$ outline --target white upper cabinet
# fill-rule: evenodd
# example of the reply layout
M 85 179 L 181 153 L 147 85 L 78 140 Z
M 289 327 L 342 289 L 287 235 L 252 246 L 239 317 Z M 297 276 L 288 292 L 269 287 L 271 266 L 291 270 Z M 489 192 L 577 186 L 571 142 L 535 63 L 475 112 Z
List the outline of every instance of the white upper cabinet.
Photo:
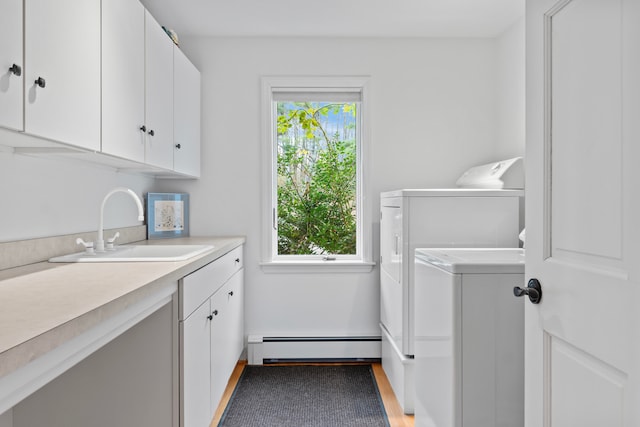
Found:
M 0 5 L 0 127 L 20 132 L 38 138 L 12 138 L 10 144 L 16 147 L 39 147 L 38 140 L 47 148 L 60 143 L 110 155 L 91 157 L 94 161 L 131 168 L 164 176 L 200 177 L 200 73 L 138 0 L 1 0 Z
M 174 54 L 174 171 L 196 177 L 200 177 L 200 125 L 201 121 L 200 110 L 200 90 L 201 86 L 200 73 L 179 48 L 175 47 Z
M 100 49 L 100 0 L 26 0 L 24 4 L 25 64 L 24 71 L 25 109 L 25 133 L 97 151 L 100 149 L 100 88 L 101 82 Z
M 173 169 L 173 53 L 174 43 L 150 14 L 146 11 L 145 23 L 146 89 L 146 121 L 146 140 L 145 163 L 169 169 Z
M 140 162 L 145 162 L 145 142 L 146 138 L 145 115 L 145 10 L 142 4 L 135 0 L 111 0 L 102 2 L 102 152 Z
M 24 67 L 23 60 L 23 0 L 1 0 L 0 5 L 0 126 L 16 130 L 23 131 L 23 71 Z

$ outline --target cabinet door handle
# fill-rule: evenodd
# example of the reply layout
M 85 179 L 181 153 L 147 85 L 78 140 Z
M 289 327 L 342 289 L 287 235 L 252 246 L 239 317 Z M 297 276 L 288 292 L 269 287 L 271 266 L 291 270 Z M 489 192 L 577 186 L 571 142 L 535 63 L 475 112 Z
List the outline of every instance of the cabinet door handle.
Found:
M 233 291 L 231 291 L 227 294 L 230 296 L 233 296 L 234 295 Z
M 40 77 L 38 77 L 38 79 L 34 81 L 35 85 L 36 85 L 42 88 L 45 88 L 46 84 L 46 82 L 44 78 Z
M 209 315 L 208 314 L 207 319 L 211 321 L 213 319 L 213 315 Z
M 21 67 L 18 65 L 14 63 L 9 69 L 10 72 L 16 76 L 21 76 L 22 72 Z
M 235 261 L 235 263 L 240 263 L 240 258 L 236 258 Z
M 177 149 L 181 149 L 181 144 L 179 143 L 177 144 L 175 144 L 175 148 Z
M 151 136 L 154 136 L 155 134 L 155 133 L 153 129 L 149 130 L 148 134 Z
M 146 127 L 147 126 L 143 125 L 139 128 L 140 131 L 145 132 L 146 132 Z

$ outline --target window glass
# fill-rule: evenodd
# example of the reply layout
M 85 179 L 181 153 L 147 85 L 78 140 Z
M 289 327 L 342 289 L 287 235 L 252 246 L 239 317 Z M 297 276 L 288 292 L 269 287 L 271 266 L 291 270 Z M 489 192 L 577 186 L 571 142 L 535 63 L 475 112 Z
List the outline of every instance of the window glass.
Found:
M 285 94 L 280 94 L 274 102 L 276 135 L 274 159 L 276 164 L 276 191 L 275 228 L 278 256 L 301 255 L 327 256 L 332 255 L 358 255 L 359 213 L 358 199 L 359 101 L 344 101 L 345 96 L 335 96 L 333 101 L 328 93 L 303 102 L 301 94 L 287 98 Z

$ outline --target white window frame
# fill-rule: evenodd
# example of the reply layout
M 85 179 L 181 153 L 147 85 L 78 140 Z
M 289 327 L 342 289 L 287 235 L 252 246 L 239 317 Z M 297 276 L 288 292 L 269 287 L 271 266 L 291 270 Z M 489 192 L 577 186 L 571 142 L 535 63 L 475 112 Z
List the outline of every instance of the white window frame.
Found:
M 325 77 L 294 77 L 268 76 L 261 79 L 262 109 L 262 218 L 262 258 L 261 267 L 266 272 L 303 272 L 307 273 L 318 272 L 370 272 L 375 264 L 372 260 L 372 224 L 369 188 L 367 184 L 370 146 L 369 133 L 369 78 L 360 76 L 348 77 L 329 76 Z M 277 174 L 275 161 L 277 149 L 277 133 L 273 94 L 283 92 L 359 92 L 361 100 L 358 128 L 359 135 L 357 184 L 358 190 L 358 219 L 357 230 L 359 234 L 357 255 L 332 256 L 328 259 L 322 256 L 308 255 L 283 256 L 277 254 L 277 231 L 274 226 L 277 203 L 277 189 L 275 185 Z

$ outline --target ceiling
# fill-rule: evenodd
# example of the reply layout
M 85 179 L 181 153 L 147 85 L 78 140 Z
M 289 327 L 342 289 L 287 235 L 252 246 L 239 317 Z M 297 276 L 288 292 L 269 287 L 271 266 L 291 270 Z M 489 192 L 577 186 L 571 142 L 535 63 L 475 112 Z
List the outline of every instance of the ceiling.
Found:
M 331 37 L 493 37 L 504 31 L 524 14 L 524 0 L 324 0 L 318 1 L 298 0 L 141 0 L 161 25 L 174 30 L 180 36 L 280 36 L 289 37 L 308 36 Z

